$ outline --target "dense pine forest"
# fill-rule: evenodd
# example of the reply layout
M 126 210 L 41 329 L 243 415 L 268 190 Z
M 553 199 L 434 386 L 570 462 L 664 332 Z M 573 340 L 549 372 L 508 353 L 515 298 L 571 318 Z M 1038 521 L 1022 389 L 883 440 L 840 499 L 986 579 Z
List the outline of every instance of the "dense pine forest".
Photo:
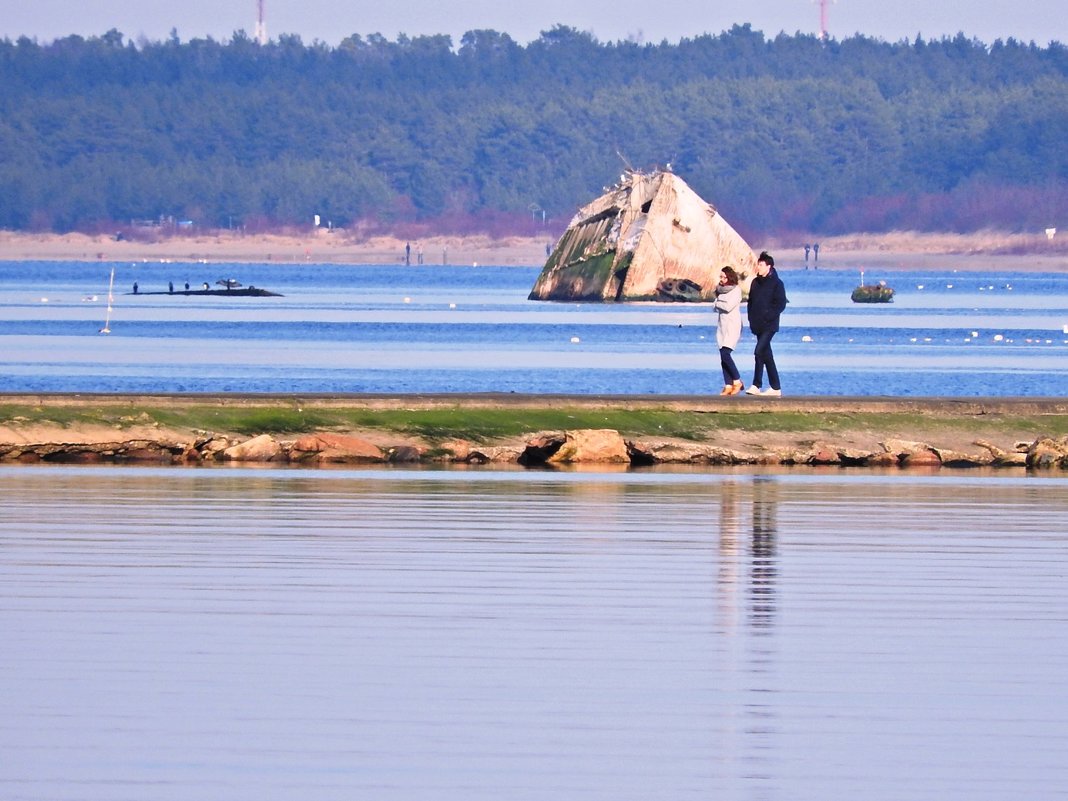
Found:
M 136 220 L 174 220 L 214 228 L 322 223 L 396 230 L 418 224 L 446 231 L 522 232 L 525 225 L 562 227 L 578 206 L 595 197 L 625 169 L 669 165 L 746 235 L 806 232 L 820 234 L 901 229 L 967 231 L 988 227 L 1020 231 L 1068 224 L 1068 48 L 1003 41 L 989 45 L 964 37 L 890 43 L 862 36 L 826 41 L 806 35 L 767 37 L 745 25 L 728 31 L 667 44 L 604 43 L 571 28 L 556 27 L 525 46 L 494 30 L 470 31 L 455 45 L 449 36 L 414 37 L 351 36 L 335 47 L 286 35 L 260 46 L 241 31 L 225 42 L 206 39 L 132 42 L 116 30 L 91 39 L 73 36 L 42 44 L 26 39 L 0 41 L 0 228 L 43 231 L 104 230 Z

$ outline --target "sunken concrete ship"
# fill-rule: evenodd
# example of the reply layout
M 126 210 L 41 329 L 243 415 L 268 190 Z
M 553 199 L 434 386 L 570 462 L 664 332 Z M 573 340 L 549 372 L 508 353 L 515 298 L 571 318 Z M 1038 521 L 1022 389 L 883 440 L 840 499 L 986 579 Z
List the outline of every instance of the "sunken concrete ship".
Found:
M 620 182 L 578 211 L 551 253 L 529 296 L 530 300 L 615 302 L 636 301 L 713 301 L 720 271 L 725 266 L 732 266 L 743 278 L 743 291 L 747 291 L 757 261 L 752 249 L 713 206 L 696 194 L 680 177 L 669 171 L 656 170 L 648 174 L 632 170 L 621 175 Z

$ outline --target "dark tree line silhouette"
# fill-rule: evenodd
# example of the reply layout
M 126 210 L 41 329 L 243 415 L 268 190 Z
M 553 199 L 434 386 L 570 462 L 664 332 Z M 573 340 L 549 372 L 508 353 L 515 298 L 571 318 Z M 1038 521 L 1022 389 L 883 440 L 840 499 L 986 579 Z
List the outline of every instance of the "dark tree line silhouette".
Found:
M 747 26 L 673 43 L 602 42 L 562 25 L 523 47 L 496 30 L 468 31 L 455 48 L 449 36 L 350 36 L 334 47 L 284 35 L 262 47 L 241 31 L 225 42 L 206 39 L 131 42 L 116 30 L 91 38 L 69 36 L 44 45 L 25 38 L 0 41 L 0 228 L 84 231 L 140 219 L 188 219 L 204 227 L 309 223 L 316 214 L 335 225 L 432 223 L 443 230 L 494 224 L 520 228 L 548 218 L 560 225 L 626 167 L 670 166 L 745 233 L 1003 229 L 1036 230 L 1057 222 L 1068 210 L 1068 50 L 1057 42 L 1046 47 L 1010 40 L 989 45 L 965 37 L 889 42 L 860 36 L 830 42 L 806 35 L 767 37 Z

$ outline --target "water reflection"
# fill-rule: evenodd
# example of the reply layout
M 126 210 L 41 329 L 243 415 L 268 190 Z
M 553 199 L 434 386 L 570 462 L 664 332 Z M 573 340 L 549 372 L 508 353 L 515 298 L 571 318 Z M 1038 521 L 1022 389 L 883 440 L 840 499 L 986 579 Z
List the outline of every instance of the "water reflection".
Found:
M 121 801 L 146 798 L 485 799 L 952 799 L 1051 798 L 1068 785 L 1068 697 L 1062 677 L 1067 658 L 1068 481 L 1042 478 L 1004 479 L 946 472 L 935 477 L 733 473 L 660 474 L 131 469 L 127 468 L 0 468 L 0 629 L 5 637 L 0 683 L 0 797 Z
M 776 525 L 777 501 L 776 495 L 777 483 L 773 478 L 757 477 L 752 484 L 752 563 L 750 586 L 752 595 L 751 606 L 751 621 L 756 631 L 768 629 L 773 625 L 775 613 L 776 549 L 777 529 Z
M 725 658 L 720 665 L 713 661 L 714 679 L 725 691 L 717 740 L 711 759 L 718 785 L 732 791 L 729 796 L 775 797 L 775 778 L 777 718 L 775 677 L 777 670 L 774 644 L 768 637 L 774 624 L 776 575 L 775 480 L 758 475 L 750 480 L 725 480 L 719 487 L 720 504 L 717 588 L 717 616 L 728 625 L 716 628 L 724 643 Z

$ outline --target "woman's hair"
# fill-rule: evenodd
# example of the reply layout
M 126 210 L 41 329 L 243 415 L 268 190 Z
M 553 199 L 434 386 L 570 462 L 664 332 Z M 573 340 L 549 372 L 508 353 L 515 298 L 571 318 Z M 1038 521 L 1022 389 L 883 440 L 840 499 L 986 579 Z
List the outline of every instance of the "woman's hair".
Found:
M 730 266 L 726 266 L 722 268 L 721 272 L 726 276 L 728 285 L 734 286 L 739 283 L 739 277 L 735 270 Z

